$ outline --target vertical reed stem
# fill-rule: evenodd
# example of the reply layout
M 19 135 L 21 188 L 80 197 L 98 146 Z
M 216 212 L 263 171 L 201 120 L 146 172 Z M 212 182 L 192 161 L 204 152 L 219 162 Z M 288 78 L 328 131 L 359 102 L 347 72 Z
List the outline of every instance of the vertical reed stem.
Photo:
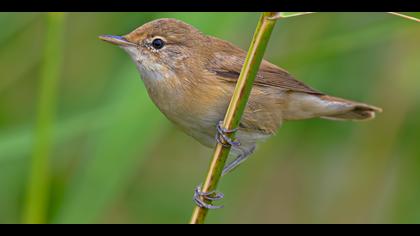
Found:
M 267 44 L 276 21 L 270 18 L 275 14 L 273 13 L 263 13 L 260 18 L 246 58 L 239 77 L 223 123 L 223 127 L 230 130 L 237 128 L 239 124 L 247 103 L 252 88 L 253 82 L 259 69 Z M 201 190 L 204 192 L 210 192 L 215 190 L 219 181 L 227 158 L 230 151 L 230 147 L 225 147 L 218 143 L 215 147 L 212 160 L 205 180 Z M 191 224 L 203 224 L 208 211 L 207 209 L 196 206 L 190 221 Z M 228 136 L 233 139 L 234 133 L 230 133 Z
M 62 54 L 61 48 L 63 39 L 64 17 L 64 13 L 50 13 L 46 14 L 47 30 L 45 37 L 43 63 L 41 68 L 37 109 L 34 146 L 32 156 L 27 188 L 26 199 L 26 204 L 24 210 L 23 222 L 33 224 L 42 223 L 46 223 L 49 197 L 49 188 L 50 172 L 49 167 L 51 146 L 53 142 L 52 137 L 53 130 L 52 129 L 54 118 L 57 93 L 57 86 L 60 74 L 60 70 Z

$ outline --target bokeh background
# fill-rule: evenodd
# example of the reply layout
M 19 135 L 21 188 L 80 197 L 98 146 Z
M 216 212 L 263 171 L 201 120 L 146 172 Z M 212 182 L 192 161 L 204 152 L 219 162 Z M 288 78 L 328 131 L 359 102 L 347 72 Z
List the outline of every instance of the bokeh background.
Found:
M 133 63 L 121 49 L 98 40 L 97 36 L 103 34 L 122 35 L 151 20 L 164 17 L 174 17 L 190 23 L 205 33 L 226 39 L 247 50 L 258 19 L 259 13 L 0 13 L 0 223 L 42 222 L 53 223 L 187 223 L 193 210 L 192 196 L 194 187 L 203 181 L 212 151 L 176 129 L 151 102 Z M 284 68 L 309 85 L 330 94 L 383 107 L 385 111 L 369 122 L 339 122 L 317 119 L 285 123 L 276 136 L 261 145 L 253 156 L 237 170 L 222 179 L 219 189 L 225 193 L 224 209 L 210 212 L 207 223 L 420 223 L 420 24 L 385 13 L 320 13 L 279 20 L 272 35 L 265 58 Z M 420 17 L 418 12 L 409 15 Z

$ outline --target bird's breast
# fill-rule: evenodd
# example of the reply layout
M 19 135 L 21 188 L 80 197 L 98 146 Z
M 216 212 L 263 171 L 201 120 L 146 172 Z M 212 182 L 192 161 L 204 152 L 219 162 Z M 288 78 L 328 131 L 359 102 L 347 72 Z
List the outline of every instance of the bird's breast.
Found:
M 215 128 L 218 121 L 223 119 L 229 101 L 229 97 L 221 97 L 225 93 L 215 88 L 211 88 L 205 84 L 199 83 L 176 77 L 170 73 L 157 75 L 150 71 L 141 75 L 150 97 L 153 102 L 166 117 L 185 132 L 196 139 L 203 144 L 211 147 L 214 143 Z M 164 77 L 158 79 L 154 77 Z

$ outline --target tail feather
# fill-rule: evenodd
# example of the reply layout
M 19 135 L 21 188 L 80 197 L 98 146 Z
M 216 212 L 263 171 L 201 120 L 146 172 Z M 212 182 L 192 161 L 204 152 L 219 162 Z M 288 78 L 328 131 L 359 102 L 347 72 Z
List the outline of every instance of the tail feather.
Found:
M 382 112 L 382 109 L 377 107 L 365 104 L 334 97 L 323 95 L 321 98 L 329 101 L 343 103 L 344 105 L 342 111 L 340 108 L 337 112 L 323 116 L 321 118 L 337 120 L 369 120 L 375 117 L 376 112 Z

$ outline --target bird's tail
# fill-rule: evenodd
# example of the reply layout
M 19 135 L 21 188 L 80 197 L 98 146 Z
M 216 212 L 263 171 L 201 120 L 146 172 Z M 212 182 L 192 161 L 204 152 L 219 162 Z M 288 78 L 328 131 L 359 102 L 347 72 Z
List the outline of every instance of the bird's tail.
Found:
M 336 120 L 369 120 L 374 118 L 376 112 L 382 112 L 382 109 L 377 107 L 365 104 L 344 99 L 330 96 L 326 95 L 321 95 L 320 98 L 325 101 L 331 102 L 331 104 L 335 104 L 339 105 L 340 109 L 333 109 L 336 111 L 326 115 L 321 116 L 321 118 Z

